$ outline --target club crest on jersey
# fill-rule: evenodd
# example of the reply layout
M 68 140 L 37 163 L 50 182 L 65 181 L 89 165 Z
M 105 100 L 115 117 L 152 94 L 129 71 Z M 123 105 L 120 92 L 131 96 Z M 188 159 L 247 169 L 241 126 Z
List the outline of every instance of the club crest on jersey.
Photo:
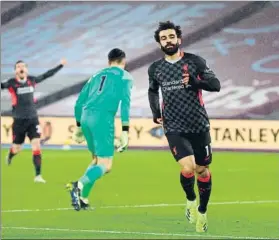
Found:
M 188 64 L 185 64 L 183 67 L 183 71 L 186 72 L 188 72 Z
M 34 92 L 34 87 L 32 86 L 27 86 L 29 87 L 25 87 L 17 88 L 17 94 L 23 94 L 30 93 Z

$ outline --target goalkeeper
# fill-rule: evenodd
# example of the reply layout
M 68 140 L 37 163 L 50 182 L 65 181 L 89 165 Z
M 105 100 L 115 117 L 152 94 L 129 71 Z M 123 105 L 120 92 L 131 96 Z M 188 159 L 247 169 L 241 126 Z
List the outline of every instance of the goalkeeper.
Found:
M 93 161 L 84 174 L 78 181 L 67 184 L 67 187 L 70 193 L 73 206 L 75 210 L 87 209 L 89 206 L 88 196 L 95 182 L 105 174 L 111 170 L 114 151 L 114 119 L 121 100 L 121 109 L 122 131 L 119 145 L 117 151 L 122 152 L 127 149 L 128 145 L 129 118 L 130 104 L 130 98 L 133 81 L 132 77 L 125 69 L 126 57 L 124 51 L 116 48 L 111 50 L 108 55 L 109 67 L 103 69 L 92 76 L 83 88 L 76 102 L 75 109 L 75 115 L 77 127 L 73 137 L 76 142 L 80 143 L 86 140 L 88 148 L 92 155 Z

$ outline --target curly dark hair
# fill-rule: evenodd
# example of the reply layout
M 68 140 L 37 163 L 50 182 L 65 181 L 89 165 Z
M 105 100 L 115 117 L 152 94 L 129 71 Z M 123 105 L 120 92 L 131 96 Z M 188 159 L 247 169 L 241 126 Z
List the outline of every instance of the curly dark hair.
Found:
M 164 30 L 170 29 L 174 29 L 178 38 L 181 38 L 182 37 L 182 33 L 181 28 L 179 25 L 175 25 L 173 22 L 167 21 L 165 22 L 159 22 L 159 25 L 157 29 L 154 34 L 154 37 L 157 43 L 158 42 L 159 44 L 160 40 L 159 33 Z

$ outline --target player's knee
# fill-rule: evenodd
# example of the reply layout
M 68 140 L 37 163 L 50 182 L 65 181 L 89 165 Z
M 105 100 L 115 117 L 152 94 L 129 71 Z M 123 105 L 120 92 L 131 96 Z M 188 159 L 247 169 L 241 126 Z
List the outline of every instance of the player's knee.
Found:
M 195 159 L 193 155 L 191 155 L 186 157 L 185 157 L 178 161 L 182 169 L 180 170 L 185 174 L 189 174 L 194 173 L 196 168 Z
M 40 139 L 39 138 L 35 138 L 31 140 L 31 144 L 32 148 L 33 151 L 37 151 L 41 149 Z
M 21 145 L 17 144 L 13 144 L 12 147 L 13 153 L 17 154 L 17 153 L 21 151 Z
M 186 166 L 182 168 L 181 171 L 182 173 L 188 175 L 194 173 L 195 171 L 193 168 Z
M 99 164 L 101 164 L 105 167 L 106 171 L 106 173 L 110 172 L 112 169 L 112 159 L 108 158 L 98 158 L 97 160 L 97 164 L 101 165 Z
M 201 166 L 197 165 L 196 168 L 196 172 L 198 175 L 199 176 L 204 178 L 208 176 L 210 173 L 209 174 L 209 170 L 208 166 Z

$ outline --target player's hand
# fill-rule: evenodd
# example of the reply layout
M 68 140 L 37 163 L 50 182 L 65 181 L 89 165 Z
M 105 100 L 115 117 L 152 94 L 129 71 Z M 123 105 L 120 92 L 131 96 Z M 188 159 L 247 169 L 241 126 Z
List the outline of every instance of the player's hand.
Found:
M 194 89 L 197 89 L 198 86 L 200 81 L 198 78 L 192 75 L 190 75 L 190 79 L 188 84 L 192 86 L 191 87 Z
M 189 83 L 190 77 L 189 73 L 183 73 L 183 84 L 187 85 Z
M 127 150 L 128 146 L 129 139 L 128 135 L 128 131 L 122 131 L 122 133 L 120 137 L 120 144 L 117 149 L 117 152 L 122 152 L 126 150 Z
M 63 66 L 67 64 L 67 60 L 63 58 L 63 60 L 62 58 L 60 62 Z
M 162 125 L 163 123 L 163 122 L 162 118 L 153 118 L 153 121 L 154 123 Z
M 81 143 L 85 141 L 85 140 L 81 127 L 76 127 L 76 128 L 73 134 L 72 139 L 76 142 L 80 144 Z

